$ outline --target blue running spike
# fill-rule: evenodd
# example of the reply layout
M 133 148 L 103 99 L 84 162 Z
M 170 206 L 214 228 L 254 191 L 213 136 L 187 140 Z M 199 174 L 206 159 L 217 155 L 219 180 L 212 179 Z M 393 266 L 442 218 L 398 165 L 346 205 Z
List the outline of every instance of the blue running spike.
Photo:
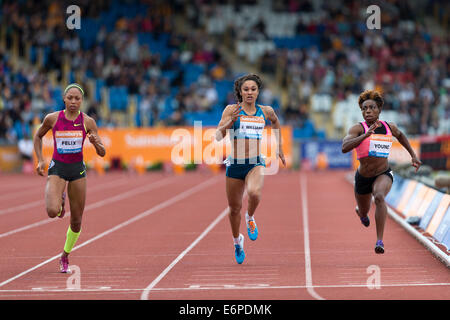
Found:
M 244 236 L 241 234 L 239 235 L 240 239 L 239 244 L 235 244 L 235 255 L 236 261 L 238 264 L 242 264 L 245 258 L 244 245 Z
M 254 241 L 257 239 L 258 235 L 258 229 L 254 220 L 251 220 L 247 222 L 247 229 L 249 238 L 253 241 Z
M 362 217 L 359 215 L 359 208 L 357 207 L 356 206 L 355 211 L 359 217 L 361 221 L 361 222 L 365 227 L 369 227 L 370 223 L 370 218 L 369 220 L 368 216 Z
M 366 216 L 367 217 L 360 217 L 361 222 L 365 227 L 369 227 L 370 223 L 370 219 Z
M 245 258 L 245 254 L 244 250 L 239 246 L 241 245 L 235 245 L 235 255 L 236 261 L 238 264 L 242 264 Z
M 384 252 L 384 245 L 382 240 L 377 240 L 375 248 L 375 253 L 379 254 L 383 254 Z

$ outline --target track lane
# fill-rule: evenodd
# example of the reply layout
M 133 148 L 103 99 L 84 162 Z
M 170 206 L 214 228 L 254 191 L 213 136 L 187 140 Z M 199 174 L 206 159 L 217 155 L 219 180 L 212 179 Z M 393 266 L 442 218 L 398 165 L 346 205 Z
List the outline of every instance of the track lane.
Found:
M 10 208 L 24 204 L 34 200 L 43 200 L 47 180 L 47 176 L 43 177 L 34 174 L 32 175 L 15 175 L 1 182 L 4 187 L 11 185 L 9 189 L 0 190 L 0 216 L 4 214 L 4 211 Z M 100 181 L 105 183 L 114 181 L 123 177 L 127 174 L 119 173 L 112 173 L 104 176 L 100 176 L 92 171 L 88 171 L 88 185 L 92 182 Z
M 138 195 L 129 201 L 124 201 L 108 209 L 104 208 L 98 214 L 92 215 L 85 219 L 83 232 L 77 244 L 81 246 L 86 239 L 90 239 L 109 229 L 114 228 L 125 221 L 131 219 L 151 207 L 157 207 L 161 204 L 166 203 L 167 209 L 163 206 L 156 210 L 154 215 L 143 218 L 142 221 L 151 221 L 144 223 L 134 222 L 129 224 L 78 250 L 71 255 L 71 263 L 79 265 L 83 274 L 84 289 L 94 286 L 98 290 L 99 286 L 95 283 L 103 282 L 102 278 L 104 274 L 107 283 L 119 283 L 123 280 L 122 276 L 116 274 L 115 270 L 120 273 L 135 270 L 133 274 L 136 279 L 141 279 L 134 268 L 133 256 L 140 261 L 143 257 L 166 256 L 160 253 L 162 248 L 161 242 L 155 241 L 145 242 L 146 237 L 152 236 L 161 230 L 159 223 L 163 224 L 167 233 L 173 226 L 163 217 L 170 212 L 174 218 L 182 212 L 185 205 L 177 195 L 187 190 L 186 198 L 190 193 L 194 194 L 198 188 L 205 188 L 218 181 L 205 182 L 205 178 L 199 175 L 186 175 L 190 178 L 187 181 L 180 177 L 173 177 L 174 183 L 154 190 L 152 198 L 147 194 Z M 42 288 L 49 291 L 55 287 L 65 289 L 68 275 L 62 275 L 57 272 L 57 260 L 52 263 L 48 263 L 34 270 L 25 276 L 0 287 L 0 296 L 11 294 L 8 290 Z M 38 290 L 30 295 L 29 293 L 21 295 L 39 299 L 42 294 L 49 294 Z M 186 233 L 184 221 L 176 219 L 179 229 Z M 137 249 L 147 244 L 151 246 L 152 251 Z M 67 226 L 60 226 L 58 233 L 60 238 Z M 61 245 L 53 246 L 52 251 L 60 252 Z M 128 228 L 144 228 L 139 233 Z M 131 283 L 126 276 L 126 288 Z M 170 240 L 166 245 L 170 248 L 173 244 Z M 198 211 L 196 215 L 202 217 L 202 212 Z M 174 204 L 166 200 L 175 199 Z M 55 297 L 64 297 L 58 293 Z M 95 272 L 91 277 L 88 272 Z M 57 223 L 51 228 L 56 228 Z M 116 253 L 118 249 L 121 253 Z
M 45 219 L 48 223 L 0 239 L 2 246 L 0 246 L 0 282 L 23 270 L 39 263 L 62 250 L 69 221 L 68 216 L 61 219 Z M 160 197 L 162 192 L 169 192 L 176 183 L 181 180 L 176 177 L 170 176 L 148 181 L 143 180 L 139 182 L 138 186 L 149 191 L 133 195 L 120 201 L 108 202 L 108 201 L 96 209 L 85 212 L 83 219 L 83 231 L 78 241 L 82 241 L 96 232 L 100 232 L 106 227 L 110 227 L 123 219 L 132 215 L 136 212 L 133 208 L 136 210 L 142 210 L 153 203 L 157 203 L 160 199 L 157 192 L 153 197 L 148 193 L 159 189 Z M 117 196 L 129 191 L 127 186 L 122 187 L 110 196 Z M 107 196 L 100 201 L 106 200 Z M 91 224 L 91 219 L 94 220 Z
M 367 229 L 362 225 L 354 210 L 355 204 L 352 185 L 345 181 L 346 172 L 340 171 L 303 173 L 307 180 L 310 217 L 311 253 L 313 277 L 313 283 L 317 292 L 326 299 L 448 299 L 450 287 L 450 271 L 391 218 L 387 217 L 384 234 L 385 252 L 382 256 L 375 254 L 374 247 L 376 240 L 374 210 L 374 204 L 369 214 L 371 224 Z M 376 289 L 374 279 L 369 277 L 374 275 L 375 270 L 380 276 L 380 289 Z
M 228 219 L 224 217 L 179 261 L 161 278 L 150 292 L 148 299 L 274 299 L 304 300 L 316 298 L 309 292 L 311 288 L 323 299 L 447 299 L 450 282 L 448 270 L 400 226 L 388 218 L 385 231 L 386 252 L 383 256 L 373 253 L 375 234 L 373 210 L 370 214 L 371 226 L 367 229 L 362 226 L 354 211 L 353 187 L 345 181 L 345 172 L 306 172 L 282 173 L 266 178 L 261 204 L 255 216 L 261 232 L 258 240 L 254 243 L 247 238 L 244 220 L 241 231 L 245 236 L 246 260 L 242 266 L 235 263 Z M 224 180 L 218 182 L 202 191 L 173 203 L 138 222 L 132 223 L 74 252 L 70 262 L 81 267 L 81 291 L 66 290 L 66 280 L 71 276 L 58 274 L 55 260 L 0 288 L 0 299 L 139 299 L 144 289 L 162 273 L 211 223 L 226 207 Z M 199 185 L 211 176 L 194 173 L 176 177 L 177 182 L 155 191 L 151 196 L 143 194 L 123 202 L 112 204 L 86 216 L 81 243 L 123 222 L 125 217 L 131 217 L 157 203 L 170 199 L 170 195 Z M 14 260 L 27 260 L 33 255 L 33 264 L 61 251 L 62 235 L 67 227 L 67 223 L 45 226 L 45 248 L 34 249 L 8 258 Z M 307 195 L 308 225 L 312 287 L 308 287 L 306 279 L 303 207 L 301 196 L 301 175 L 305 176 Z M 380 289 L 368 289 L 369 266 L 379 266 L 381 273 Z M 38 234 L 29 239 L 28 243 L 40 243 Z
M 234 256 L 234 248 L 228 219 L 227 215 L 188 253 L 173 268 L 152 290 L 148 295 L 148 299 L 197 299 L 201 300 L 216 299 L 312 299 L 305 286 L 305 271 L 303 243 L 303 231 L 300 207 L 298 196 L 299 188 L 297 180 L 291 174 L 283 173 L 276 176 L 266 176 L 261 202 L 255 214 L 255 218 L 260 231 L 258 239 L 254 242 L 249 240 L 246 229 L 244 216 L 247 205 L 245 200 L 242 211 L 241 233 L 245 236 L 244 248 L 246 253 L 246 259 L 242 265 L 236 264 Z M 225 200 L 225 188 L 217 191 L 217 196 Z M 211 220 L 224 210 L 226 206 L 215 212 Z
M 48 218 L 45 208 L 44 192 L 45 188 L 45 183 L 42 187 L 42 194 L 22 204 L 22 210 L 12 211 L 8 210 L 0 211 L 0 239 L 11 235 L 17 232 L 23 228 L 35 224 L 39 225 L 58 221 Z M 158 174 L 153 176 L 148 180 L 140 179 L 136 177 L 126 175 L 122 175 L 119 179 L 109 180 L 111 179 L 103 179 L 96 177 L 88 181 L 88 187 L 86 197 L 86 202 L 85 211 L 89 211 L 93 207 L 98 207 L 98 203 L 102 203 L 106 200 L 129 191 L 127 190 L 138 190 L 147 184 L 162 178 L 165 176 Z M 67 218 L 70 214 L 70 209 L 69 200 L 67 197 L 66 202 L 66 210 Z M 16 206 L 9 209 L 19 208 Z M 127 191 L 123 191 L 125 187 Z

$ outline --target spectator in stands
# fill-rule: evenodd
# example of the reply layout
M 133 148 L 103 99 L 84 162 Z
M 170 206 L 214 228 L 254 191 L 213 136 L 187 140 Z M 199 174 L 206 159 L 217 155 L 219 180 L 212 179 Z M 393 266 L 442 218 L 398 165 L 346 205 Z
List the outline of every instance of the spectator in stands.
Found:
M 300 91 L 300 99 L 309 98 L 316 92 L 324 92 L 338 98 L 344 96 L 348 89 L 354 94 L 378 86 L 385 91 L 386 108 L 391 108 L 410 118 L 407 134 L 440 134 L 448 132 L 449 107 L 444 105 L 449 93 L 440 94 L 441 90 L 446 90 L 445 79 L 450 79 L 446 56 L 450 42 L 449 36 L 435 34 L 418 21 L 401 21 L 407 13 L 421 15 L 430 13 L 430 6 L 421 8 L 417 3 L 396 1 L 383 8 L 382 32 L 366 32 L 366 26 L 357 22 L 366 18 L 364 9 L 371 1 L 347 1 L 344 5 L 350 9 L 342 13 L 343 1 L 327 2 L 319 5 L 309 0 L 297 1 L 277 1 L 272 4 L 272 9 L 280 13 L 310 13 L 315 19 L 306 19 L 306 15 L 300 14 L 290 30 L 296 35 L 319 39 L 314 50 L 307 46 L 299 48 L 279 48 L 267 51 L 260 59 L 259 64 L 262 71 L 278 76 L 281 86 Z M 96 46 L 86 49 L 79 32 L 67 30 L 63 24 L 63 18 L 57 14 L 66 2 L 48 1 L 27 1 L 20 5 L 17 1 L 6 0 L 0 6 L 4 25 L 8 26 L 6 40 L 8 49 L 13 45 L 11 29 L 20 36 L 19 51 L 22 57 L 26 56 L 25 43 L 33 46 L 30 56 L 35 63 L 40 53 L 35 51 L 36 47 L 45 48 L 44 65 L 47 71 L 58 71 L 57 80 L 62 81 L 61 63 L 66 52 L 72 60 L 73 67 L 81 67 L 81 73 L 106 80 L 106 86 L 127 85 L 131 94 L 136 93 L 136 83 L 161 82 L 165 71 L 173 71 L 174 77 L 170 79 L 170 86 L 181 88 L 184 83 L 183 64 L 195 62 L 206 66 L 204 73 L 214 80 L 223 80 L 231 77 L 229 62 L 222 57 L 220 51 L 204 31 L 178 34 L 174 29 L 174 12 L 184 13 L 194 28 L 207 21 L 216 11 L 201 1 L 196 4 L 177 3 L 173 5 L 159 2 L 143 1 L 146 9 L 131 18 L 121 11 L 112 24 L 112 32 L 104 25 L 99 27 L 95 36 Z M 274 36 L 271 23 L 267 23 L 266 15 L 260 15 L 245 30 L 236 24 L 229 26 L 236 37 L 247 33 L 253 37 L 270 40 Z M 58 102 L 53 97 L 53 82 L 49 87 L 49 96 L 41 96 L 33 78 L 23 82 L 32 86 L 24 89 L 32 98 L 32 110 L 40 114 L 51 108 L 55 108 Z M 80 2 L 84 19 L 96 18 L 110 10 L 112 6 L 123 2 L 95 1 Z M 158 41 L 168 34 L 168 47 L 171 52 L 168 59 L 145 44 L 139 42 L 139 33 L 150 32 L 153 40 Z M 234 4 L 235 9 L 245 4 L 258 5 L 257 1 L 248 0 Z M 186 104 L 186 110 L 198 110 L 198 102 Z M 170 94 L 157 90 L 160 98 L 173 98 Z M 194 100 L 195 92 L 190 92 L 182 100 Z M 399 111 L 402 101 L 406 104 L 405 110 Z M 368 74 L 369 79 L 359 80 L 363 74 Z M 7 98 L 3 105 L 11 104 Z
M 99 124 L 100 120 L 99 114 L 98 111 L 98 104 L 96 103 L 92 103 L 87 110 L 86 114 L 92 118 L 93 118 L 96 123 Z M 100 124 L 99 126 L 101 126 Z
M 22 160 L 29 161 L 33 160 L 32 159 L 33 153 L 33 143 L 30 132 L 28 135 L 23 137 L 22 139 L 19 139 L 18 143 L 18 147 Z
M 441 96 L 437 93 L 444 88 L 445 79 L 450 79 L 444 52 L 449 50 L 450 38 L 445 34 L 429 29 L 420 22 L 424 16 L 434 14 L 425 3 L 396 1 L 383 5 L 382 26 L 381 32 L 368 32 L 365 24 L 357 22 L 367 18 L 364 8 L 373 3 L 369 1 L 345 1 L 325 2 L 319 5 L 307 0 L 301 2 L 277 1 L 272 3 L 273 14 L 292 12 L 311 12 L 310 16 L 300 15 L 291 28 L 286 27 L 286 37 L 292 37 L 291 31 L 308 39 L 303 44 L 302 48 L 279 47 L 274 51 L 266 51 L 260 58 L 259 65 L 262 72 L 281 75 L 279 84 L 283 86 L 297 86 L 296 80 L 300 74 L 308 76 L 302 78 L 302 83 L 306 81 L 307 97 L 318 91 L 327 93 L 340 99 L 349 89 L 354 95 L 364 90 L 376 88 L 385 91 L 386 107 L 398 111 L 401 103 L 406 103 L 406 110 L 400 111 L 405 115 L 411 114 L 410 125 L 405 132 L 412 134 L 442 134 L 448 132 L 448 117 L 438 117 L 434 115 L 443 98 L 448 100 L 448 95 Z M 245 34 L 255 29 L 255 25 L 244 25 L 230 24 L 229 34 Z M 283 37 L 274 25 L 266 24 L 267 34 L 273 37 Z M 313 50 L 314 44 L 309 46 L 308 41 L 313 41 L 318 36 L 321 50 Z M 236 20 L 242 14 L 238 11 L 228 19 Z M 261 17 L 270 21 L 270 15 L 266 14 L 255 18 L 256 22 Z M 302 42 L 293 37 L 291 45 L 295 46 Z M 201 16 L 200 21 L 208 22 L 208 16 Z M 409 18 L 413 15 L 418 16 L 414 21 Z M 347 12 L 340 10 L 345 5 Z M 218 10 L 216 14 L 220 16 L 222 12 Z M 364 79 L 363 74 L 371 75 Z
M 446 189 L 446 192 L 449 193 L 450 193 L 450 176 L 437 176 L 435 180 L 435 185 L 437 188 L 441 188 Z
M 170 117 L 166 122 L 166 125 L 169 126 L 182 126 L 186 125 L 186 123 L 184 119 L 181 111 L 177 110 L 175 111 L 174 111 Z
M 7 113 L 2 111 L 1 113 L 0 111 L 0 143 L 3 144 L 9 144 L 13 142 L 13 140 L 11 136 L 10 130 L 12 127 L 12 123 L 11 119 L 8 115 Z

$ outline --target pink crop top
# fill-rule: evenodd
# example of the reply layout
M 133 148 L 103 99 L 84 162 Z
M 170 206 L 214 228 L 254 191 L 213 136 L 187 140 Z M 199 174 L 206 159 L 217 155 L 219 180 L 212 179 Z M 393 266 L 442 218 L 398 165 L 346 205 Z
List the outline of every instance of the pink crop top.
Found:
M 356 147 L 357 159 L 358 159 L 370 156 L 375 157 L 388 158 L 392 145 L 392 133 L 388 124 L 384 121 L 380 121 L 382 126 L 377 128 L 373 134 L 367 138 L 362 141 L 359 146 Z M 368 132 L 369 127 L 365 121 L 360 123 L 364 129 L 364 133 Z

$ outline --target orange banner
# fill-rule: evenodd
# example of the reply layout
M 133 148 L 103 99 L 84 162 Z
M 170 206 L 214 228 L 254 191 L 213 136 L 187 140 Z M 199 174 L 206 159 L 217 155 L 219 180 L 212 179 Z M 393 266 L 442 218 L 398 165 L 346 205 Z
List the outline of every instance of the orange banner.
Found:
M 9 172 L 18 171 L 20 170 L 22 165 L 22 161 L 19 150 L 17 146 L 8 146 L 4 145 L 6 146 L 0 146 L 0 172 Z
M 94 148 L 87 138 L 85 141 L 83 149 L 84 160 L 87 165 L 93 167 L 96 161 L 109 162 L 113 159 L 120 159 L 123 163 L 128 164 L 137 161 L 145 165 L 149 165 L 160 162 L 172 162 L 176 164 L 201 163 L 219 163 L 229 154 L 231 142 L 228 137 L 219 142 L 215 141 L 216 128 L 202 127 L 167 127 L 163 128 L 131 128 L 99 129 L 99 134 L 106 149 L 106 154 L 104 158 L 100 158 L 96 153 Z M 276 157 L 276 138 L 274 132 L 269 128 L 264 130 L 261 146 L 261 150 L 269 162 Z M 281 134 L 287 167 L 291 167 L 292 161 L 292 129 L 288 127 L 282 127 Z M 49 163 L 53 153 L 53 139 L 52 134 L 50 130 L 43 139 L 43 151 L 44 159 Z

